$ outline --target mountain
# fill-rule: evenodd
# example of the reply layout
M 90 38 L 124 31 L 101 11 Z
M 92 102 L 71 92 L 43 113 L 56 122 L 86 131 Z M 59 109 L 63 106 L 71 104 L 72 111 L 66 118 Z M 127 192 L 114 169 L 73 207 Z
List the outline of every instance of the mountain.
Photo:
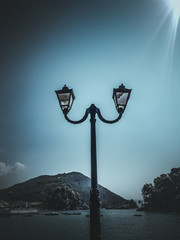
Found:
M 76 172 L 69 173 L 60 174 L 52 176 L 45 175 L 34 178 L 22 183 L 13 186 L 5 189 L 0 189 L 0 200 L 11 202 L 16 202 L 20 201 L 25 202 L 41 202 L 44 208 L 63 209 L 84 209 L 88 208 L 89 204 L 89 195 L 91 182 L 90 178 L 87 177 L 80 173 Z M 138 205 L 132 200 L 127 200 L 123 198 L 112 192 L 100 185 L 99 184 L 100 199 L 101 203 L 101 207 L 110 208 L 134 208 Z

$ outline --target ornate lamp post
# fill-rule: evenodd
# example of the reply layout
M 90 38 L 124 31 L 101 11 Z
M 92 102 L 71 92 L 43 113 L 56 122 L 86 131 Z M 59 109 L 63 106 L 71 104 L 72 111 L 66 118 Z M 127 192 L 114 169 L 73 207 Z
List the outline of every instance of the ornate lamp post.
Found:
M 83 117 L 78 121 L 74 121 L 68 118 L 68 114 L 72 106 L 75 97 L 72 89 L 69 89 L 66 85 L 60 90 L 55 91 L 65 118 L 67 121 L 73 124 L 78 124 L 84 122 L 87 118 L 90 113 L 91 133 L 91 179 L 90 202 L 90 212 L 91 220 L 90 218 L 91 226 L 91 230 L 93 226 L 93 231 L 91 231 L 91 238 L 92 240 L 99 239 L 96 233 L 99 231 L 100 234 L 100 223 L 98 221 L 100 214 L 100 206 L 98 186 L 97 177 L 97 171 L 96 148 L 96 125 L 95 127 L 96 119 L 96 114 L 98 115 L 99 119 L 105 123 L 112 124 L 117 122 L 120 120 L 125 109 L 131 93 L 131 89 L 126 89 L 122 83 L 117 89 L 113 89 L 113 99 L 118 113 L 118 117 L 114 120 L 110 121 L 103 118 L 101 114 L 100 109 L 93 104 L 88 108 L 87 108 Z

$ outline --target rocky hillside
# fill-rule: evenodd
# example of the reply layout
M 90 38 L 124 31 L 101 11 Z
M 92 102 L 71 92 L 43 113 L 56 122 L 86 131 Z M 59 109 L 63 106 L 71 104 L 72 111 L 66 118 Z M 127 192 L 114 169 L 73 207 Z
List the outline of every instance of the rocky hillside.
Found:
M 37 202 L 42 202 L 43 207 L 47 208 L 62 209 L 83 209 L 88 208 L 89 205 L 90 179 L 82 174 L 77 172 L 66 173 L 53 176 L 44 175 L 34 178 L 22 183 L 13 186 L 5 189 L 0 189 L 0 199 L 8 202 L 12 201 Z M 100 196 L 101 206 L 107 208 L 131 208 L 136 207 L 136 203 L 132 200 L 130 201 L 123 198 L 113 193 L 107 189 L 99 185 Z

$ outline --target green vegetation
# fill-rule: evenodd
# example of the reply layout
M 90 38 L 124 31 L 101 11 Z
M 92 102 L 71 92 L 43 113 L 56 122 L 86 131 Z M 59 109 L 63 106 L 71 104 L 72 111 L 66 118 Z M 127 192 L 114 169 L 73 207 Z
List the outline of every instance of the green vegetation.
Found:
M 142 189 L 142 195 L 144 199 L 144 206 L 145 210 L 155 210 L 180 211 L 180 168 L 173 168 L 170 173 L 166 174 L 163 174 L 158 177 L 154 179 L 154 185 L 150 183 L 151 184 L 145 184 Z
M 40 206 L 42 208 L 49 209 L 72 210 L 81 209 L 85 209 L 89 208 L 89 194 L 91 186 L 91 180 L 87 177 L 80 173 L 76 172 L 73 172 L 65 174 L 60 174 L 52 176 L 45 175 L 34 178 L 22 183 L 17 184 L 11 187 L 4 189 L 0 189 L 0 206 L 16 207 L 29 206 L 36 205 L 36 207 Z M 136 203 L 132 200 L 127 200 L 123 198 L 112 192 L 100 185 L 99 186 L 100 198 L 102 207 L 105 208 L 119 209 L 122 208 L 135 208 L 137 207 Z

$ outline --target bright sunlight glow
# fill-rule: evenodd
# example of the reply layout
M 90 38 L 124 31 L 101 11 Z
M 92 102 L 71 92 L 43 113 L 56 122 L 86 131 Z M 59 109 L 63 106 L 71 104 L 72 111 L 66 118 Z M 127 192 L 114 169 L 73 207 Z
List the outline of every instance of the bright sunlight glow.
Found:
M 167 0 L 168 2 L 168 4 L 170 8 L 171 10 L 172 8 L 173 14 L 176 16 L 174 17 L 179 19 L 180 15 L 180 0 Z
M 162 29 L 165 24 L 166 24 L 167 29 L 166 36 L 164 43 L 165 48 L 164 51 L 164 63 L 166 67 L 167 73 L 166 75 L 168 80 L 170 81 L 172 76 L 173 62 L 175 48 L 176 42 L 177 32 L 179 27 L 180 17 L 180 0 L 162 0 L 162 3 L 165 3 L 167 10 L 165 14 L 157 27 L 156 31 L 155 32 L 150 41 L 148 48 L 152 45 L 153 41 L 155 40 L 159 33 Z

